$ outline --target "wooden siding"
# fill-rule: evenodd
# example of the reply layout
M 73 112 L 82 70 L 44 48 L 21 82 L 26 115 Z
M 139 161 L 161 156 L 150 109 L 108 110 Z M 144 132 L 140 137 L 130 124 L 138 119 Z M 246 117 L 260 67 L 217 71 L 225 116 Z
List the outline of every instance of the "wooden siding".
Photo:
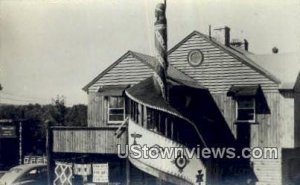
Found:
M 78 153 L 90 153 L 113 154 L 117 154 L 117 144 L 119 144 L 123 147 L 121 151 L 124 151 L 125 144 L 127 143 L 127 134 L 125 131 L 118 139 L 115 135 L 116 129 L 110 128 L 75 128 L 77 129 L 71 128 L 60 129 L 53 129 L 53 152 Z
M 108 105 L 107 94 L 105 94 L 105 95 L 100 92 L 92 92 L 88 94 L 88 109 L 87 114 L 88 127 L 111 127 L 115 128 L 120 126 L 119 125 L 123 122 L 117 123 L 108 123 Z
M 294 106 L 295 122 L 295 132 L 294 130 L 295 138 L 295 147 L 300 147 L 300 91 L 295 93 Z
M 258 159 L 252 160 L 253 164 L 253 168 L 257 178 L 258 178 L 258 183 L 257 181 L 256 185 L 283 185 L 282 182 L 282 169 L 281 158 L 277 158 L 279 159 Z M 281 150 L 278 151 L 281 152 Z
M 282 147 L 287 148 L 294 147 L 293 141 L 294 135 L 293 133 L 294 129 L 294 106 L 293 99 L 283 97 L 280 93 L 265 93 L 265 97 L 267 102 L 270 109 L 270 114 L 257 114 L 257 122 L 251 125 L 251 147 Z M 235 100 L 223 93 L 214 93 L 212 95 L 220 111 L 223 115 L 228 125 L 231 130 L 233 135 L 236 137 L 235 110 Z
M 105 101 L 105 97 L 98 92 L 90 92 L 88 95 L 88 116 L 87 114 L 88 120 L 88 127 L 103 127 L 107 126 L 107 104 Z
M 292 92 L 281 92 L 280 95 L 280 108 L 279 112 L 280 116 L 281 136 L 280 134 L 281 139 L 280 140 L 282 149 L 283 148 L 294 148 L 295 146 L 295 133 L 296 129 L 295 124 L 295 115 L 296 117 L 295 111 L 297 108 L 295 105 L 294 93 Z
M 295 119 L 294 117 L 295 123 L 295 128 L 294 132 L 295 138 L 295 147 L 300 147 L 300 71 L 299 74 L 298 74 L 294 89 L 294 111 Z
M 261 84 L 263 89 L 266 91 L 274 91 L 278 89 L 278 85 L 265 76 L 261 74 L 254 69 L 250 67 L 226 52 L 222 49 L 214 45 L 210 42 L 196 34 L 195 34 L 174 51 L 169 54 L 169 62 L 177 69 L 189 76 L 193 78 L 203 85 L 209 89 L 211 93 L 215 93 L 224 92 L 228 90 L 231 85 L 248 85 Z M 194 49 L 199 49 L 204 55 L 204 61 L 200 66 L 194 67 L 189 64 L 187 59 L 189 51 Z
M 220 111 L 223 115 L 225 119 L 228 126 L 232 132 L 232 133 L 236 138 L 236 133 L 235 116 L 235 101 L 230 97 L 223 93 L 213 93 L 212 96 Z
M 277 147 L 278 151 L 279 159 L 252 159 L 254 171 L 259 181 L 255 185 L 281 185 L 282 177 L 282 163 L 281 152 L 282 148 L 291 148 L 295 147 L 294 144 L 294 106 L 294 100 L 291 96 L 277 92 L 278 93 L 265 93 L 265 97 L 267 102 L 270 109 L 270 114 L 257 114 L 257 124 L 251 124 L 251 141 L 250 148 L 259 147 Z M 235 101 L 230 97 L 223 93 L 216 93 L 212 94 L 215 101 L 223 115 L 226 121 L 234 136 L 236 137 L 237 133 L 236 134 L 235 114 Z
M 149 77 L 153 74 L 153 70 L 148 66 L 137 59 L 135 58 L 130 54 L 112 69 L 109 71 L 101 78 L 92 85 L 88 90 L 88 92 L 97 92 L 100 86 L 107 85 L 120 85 L 135 84 Z

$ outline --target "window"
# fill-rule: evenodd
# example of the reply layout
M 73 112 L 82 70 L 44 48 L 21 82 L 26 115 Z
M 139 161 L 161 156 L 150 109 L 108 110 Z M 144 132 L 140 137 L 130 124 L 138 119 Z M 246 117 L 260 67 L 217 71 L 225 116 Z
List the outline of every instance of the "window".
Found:
M 111 96 L 113 97 L 108 97 L 108 123 L 121 123 L 125 118 L 125 106 L 124 99 L 123 97 Z
M 255 122 L 255 116 L 256 112 L 255 105 L 255 100 L 253 96 L 253 98 L 249 97 L 240 97 L 237 99 L 236 112 L 236 118 L 238 122 Z
M 191 51 L 188 53 L 188 61 L 190 65 L 196 67 L 194 66 L 198 66 L 203 62 L 204 56 L 203 58 L 203 54 L 200 50 L 196 49 Z

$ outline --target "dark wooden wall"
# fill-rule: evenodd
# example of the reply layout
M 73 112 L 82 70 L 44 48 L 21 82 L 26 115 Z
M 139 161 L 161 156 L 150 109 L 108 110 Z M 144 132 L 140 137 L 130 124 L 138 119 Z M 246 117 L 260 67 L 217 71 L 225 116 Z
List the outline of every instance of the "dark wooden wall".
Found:
M 104 95 L 98 92 L 90 92 L 88 95 L 88 127 L 104 127 L 108 126 L 107 123 L 107 103 L 105 99 Z
M 294 131 L 295 137 L 295 147 L 300 147 L 300 72 L 299 74 L 296 83 L 295 87 L 294 91 L 295 90 L 294 100 L 295 106 L 294 115 L 295 113 L 295 133 Z
M 125 132 L 119 137 L 115 136 L 116 128 L 68 128 L 62 129 L 64 128 L 53 129 L 53 152 L 63 152 L 70 153 L 68 152 L 77 153 L 90 153 L 113 154 L 117 154 L 117 146 L 119 143 L 122 147 L 122 151 L 124 151 L 124 147 L 127 141 L 127 133 Z

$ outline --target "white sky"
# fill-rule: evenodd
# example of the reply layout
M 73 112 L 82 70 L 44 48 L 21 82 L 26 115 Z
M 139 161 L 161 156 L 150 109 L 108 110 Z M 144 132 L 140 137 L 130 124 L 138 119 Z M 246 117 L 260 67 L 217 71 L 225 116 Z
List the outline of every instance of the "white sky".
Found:
M 80 103 L 87 103 L 87 95 L 80 89 L 128 50 L 133 50 L 153 55 L 153 38 L 154 8 L 159 0 L 59 0 L 0 0 L 0 82 L 4 88 L 0 95 L 0 102 L 20 104 L 27 103 L 47 103 L 57 95 L 64 95 L 68 105 Z M 250 51 L 257 53 L 271 53 L 271 48 L 277 45 L 280 53 L 300 52 L 300 0 L 294 0 L 167 0 L 167 10 L 169 46 L 171 47 L 194 30 L 207 34 L 209 23 L 214 28 L 226 25 L 231 28 L 231 38 L 247 39 L 250 44 Z

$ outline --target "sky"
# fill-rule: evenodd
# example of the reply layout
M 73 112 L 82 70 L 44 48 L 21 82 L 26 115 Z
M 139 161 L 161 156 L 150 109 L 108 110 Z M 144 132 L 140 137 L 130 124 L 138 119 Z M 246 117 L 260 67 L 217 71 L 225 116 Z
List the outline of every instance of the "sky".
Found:
M 47 104 L 58 95 L 65 96 L 67 105 L 83 103 L 87 105 L 87 95 L 82 89 L 85 85 L 127 51 L 132 50 L 148 54 L 154 54 L 154 41 L 153 24 L 155 20 L 154 13 L 155 5 L 164 0 L 17 0 L 0 0 L 0 83 L 4 87 L 0 94 L 0 103 L 24 104 L 31 103 Z M 197 0 L 167 0 L 168 38 L 169 49 L 194 30 L 207 34 L 209 25 L 213 28 L 219 28 L 228 25 L 231 29 L 231 38 L 245 39 L 249 40 L 249 51 L 260 54 L 271 54 L 271 49 L 275 46 L 279 49 L 279 53 L 300 52 L 300 0 L 294 0 Z

